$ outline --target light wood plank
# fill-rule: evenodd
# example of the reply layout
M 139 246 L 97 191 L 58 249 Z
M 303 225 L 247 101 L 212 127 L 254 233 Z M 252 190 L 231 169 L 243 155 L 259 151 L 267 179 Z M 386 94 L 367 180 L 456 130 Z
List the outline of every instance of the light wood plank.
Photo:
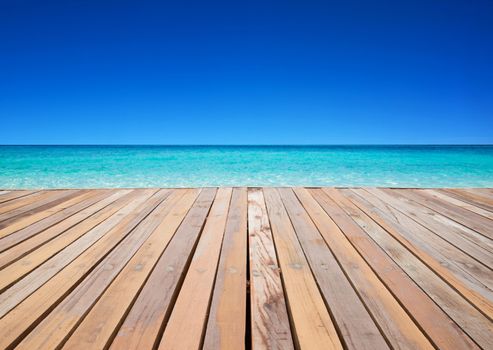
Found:
M 200 190 L 192 189 L 186 191 L 182 199 L 173 207 L 171 211 L 162 221 L 146 242 L 133 257 L 105 292 L 64 345 L 64 349 L 71 349 L 104 348 L 109 345 L 116 333 L 116 329 L 123 320 L 137 294 L 180 224 L 200 192 Z
M 191 258 L 192 253 L 208 214 L 216 193 L 216 189 L 207 188 L 202 191 L 159 260 L 148 279 L 124 321 L 111 345 L 111 349 L 134 349 L 138 350 L 158 348 L 164 325 L 167 321 L 172 308 L 174 300 L 186 271 L 186 267 Z
M 424 190 L 428 193 L 434 197 L 447 202 L 454 205 L 458 206 L 473 212 L 491 220 L 493 220 L 493 212 L 471 204 L 466 201 L 461 200 L 454 197 L 454 196 L 444 192 L 435 189 L 433 190 Z
M 228 210 L 232 192 L 232 188 L 220 188 L 217 194 L 209 215 L 193 256 L 191 263 L 167 324 L 160 344 L 159 349 L 179 350 L 184 349 L 198 349 L 201 345 L 202 337 L 207 318 L 207 314 L 219 259 L 220 251 L 225 229 Z
M 0 205 L 0 221 L 2 221 L 9 218 L 9 216 L 14 216 L 24 212 L 41 205 L 39 202 L 45 197 L 49 197 L 50 195 L 61 191 L 39 191 L 7 202 Z
M 383 336 L 341 268 L 311 219 L 295 195 L 292 189 L 288 188 L 279 189 L 282 199 L 317 282 L 320 289 L 338 327 L 346 349 L 385 349 L 389 348 Z M 297 189 L 303 199 L 306 193 L 301 189 Z
M 492 189 L 490 188 L 480 188 L 482 189 L 476 188 L 463 188 L 465 189 L 460 189 L 461 192 L 466 193 L 473 196 L 482 202 L 483 202 L 489 205 L 493 205 L 493 198 Z
M 491 289 L 493 285 L 493 275 L 490 269 L 472 258 L 444 239 L 440 235 L 436 235 L 426 227 L 417 224 L 416 222 L 375 196 L 367 192 L 360 196 L 370 203 L 370 207 L 384 214 L 387 221 L 396 227 L 400 234 L 404 235 L 406 239 L 420 249 L 424 254 L 428 254 L 430 258 L 440 262 L 440 264 L 456 275 L 463 283 L 492 301 L 493 301 L 493 293 Z M 440 234 L 444 234 L 442 229 Z
M 115 278 L 124 268 L 137 251 L 144 245 L 152 243 L 148 240 L 152 233 L 159 229 L 158 227 L 166 216 L 171 213 L 182 197 L 182 191 L 176 191 L 164 201 L 132 231 L 132 233 L 123 240 L 65 299 L 16 347 L 20 349 L 51 349 L 61 347 L 76 326 L 78 325 Z
M 3 252 L 23 242 L 28 239 L 33 237 L 71 217 L 73 215 L 96 203 L 108 195 L 106 191 L 95 191 L 93 192 L 88 192 L 79 198 L 74 198 L 74 203 L 67 203 L 67 208 L 61 208 L 61 210 L 27 227 L 0 239 L 0 252 Z
M 460 207 L 450 205 L 442 201 L 436 199 L 426 193 L 419 190 L 398 190 L 398 192 L 409 198 L 454 220 L 474 230 L 488 238 L 493 239 L 493 222 L 490 220 L 482 216 Z
M 0 192 L 0 348 L 40 349 L 67 348 L 157 349 L 162 341 L 164 348 L 282 349 L 307 348 L 382 349 L 386 348 L 489 349 L 493 339 L 493 240 L 489 235 L 493 214 L 493 189 L 389 189 L 221 188 L 202 189 L 80 189 Z
M 426 252 L 430 248 L 425 245 L 419 245 L 420 241 L 415 241 L 415 231 L 409 232 L 409 226 L 404 226 L 393 221 L 394 216 L 390 216 L 374 205 L 381 205 L 377 202 L 371 203 L 367 202 L 361 197 L 357 197 L 354 202 L 364 213 L 370 217 L 417 257 L 423 262 L 446 282 L 458 291 L 463 297 L 474 305 L 489 318 L 493 320 L 493 306 L 488 299 L 482 293 L 483 289 L 478 289 L 467 280 L 468 276 L 461 273 L 456 274 L 450 271 L 451 266 L 449 259 L 445 258 L 441 258 L 439 252 L 433 252 L 433 256 Z M 372 198 L 368 195 L 363 195 L 367 200 Z M 401 219 L 407 222 L 405 217 Z
M 116 191 L 111 195 L 94 204 L 74 215 L 64 220 L 42 232 L 1 253 L 0 254 L 0 269 L 2 269 L 26 255 L 30 253 L 35 249 L 47 243 L 56 244 L 52 240 L 56 239 L 57 244 L 63 248 L 73 241 L 110 216 L 124 205 L 124 200 L 118 200 L 131 191 L 129 190 L 124 190 L 122 191 Z M 45 260 L 36 258 L 30 260 L 38 262 L 38 265 Z M 63 240 L 63 244 L 61 238 L 70 238 L 70 241 Z M 133 191 L 133 195 L 137 195 L 137 191 Z M 43 249 L 48 249 L 44 246 Z
M 249 188 L 248 193 L 248 222 L 249 244 L 250 280 L 251 324 L 251 343 L 253 349 L 272 349 L 285 350 L 294 349 L 286 303 L 284 295 L 277 255 L 275 248 L 266 207 L 262 190 L 257 188 Z
M 82 225 L 75 227 L 75 230 L 69 230 L 70 235 L 63 235 L 51 241 L 39 249 L 34 251 L 0 271 L 0 290 L 2 290 L 42 264 L 60 251 L 64 249 L 89 231 L 121 208 L 129 202 L 124 202 L 113 206 L 111 212 L 107 213 L 101 217 L 97 217 L 96 220 L 90 220 Z M 92 240 L 88 240 L 85 246 L 89 246 L 92 242 L 98 239 L 100 235 L 95 235 Z M 131 200 L 138 200 L 138 196 L 134 196 L 127 199 Z M 78 245 L 78 249 L 83 250 L 82 245 Z M 121 193 L 115 193 L 120 197 Z M 91 236 L 90 233 L 86 238 Z
M 486 188 L 480 187 L 482 188 L 468 188 L 468 190 L 474 193 L 485 196 L 486 197 L 493 201 L 493 188 Z
M 33 190 L 12 190 L 14 191 L 9 191 L 0 197 L 0 203 L 5 203 L 18 198 L 24 197 L 39 191 Z
M 342 267 L 376 322 L 390 344 L 394 348 L 410 348 L 429 349 L 433 346 L 402 307 L 399 302 L 387 288 L 354 247 L 345 235 L 346 231 L 354 231 L 353 221 L 331 200 L 320 190 L 312 190 L 313 198 L 305 191 L 297 190 L 297 194 L 305 208 Z
M 62 213 L 63 215 L 64 210 L 86 199 L 96 195 L 97 191 L 75 191 L 70 193 L 70 195 L 64 197 L 62 203 L 54 206 L 49 209 L 25 217 L 12 223 L 7 226 L 0 225 L 0 227 L 4 227 L 0 231 L 0 238 L 4 238 L 14 233 L 17 235 L 22 233 L 23 235 L 28 230 L 36 233 L 52 225 L 57 222 L 56 219 L 63 219 Z M 7 220 L 2 223 L 3 225 L 11 220 Z
M 460 200 L 467 202 L 475 206 L 480 207 L 493 213 L 493 201 L 491 201 L 487 198 L 478 194 L 473 193 L 467 191 L 463 189 L 440 189 L 440 191 Z
M 366 191 L 377 197 L 386 203 L 434 233 L 441 238 L 476 260 L 476 264 L 479 263 L 485 265 L 486 267 L 493 268 L 493 241 L 470 229 L 444 216 L 418 204 L 399 194 L 394 191 L 389 191 L 385 189 L 367 189 Z M 469 268 L 470 264 L 465 267 Z
M 277 250 L 287 297 L 289 310 L 292 318 L 297 342 L 301 348 L 312 349 L 342 349 L 342 345 L 328 311 L 321 296 L 303 252 L 277 190 L 272 188 L 264 188 L 265 199 L 275 244 Z
M 348 199 L 337 200 L 338 205 L 365 231 L 352 240 L 354 245 L 393 292 L 440 349 L 469 349 L 477 347 L 464 332 L 465 332 L 479 344 L 486 344 L 490 342 L 489 337 L 493 336 L 490 329 L 493 326 L 489 320 L 415 256 L 362 211 L 350 200 L 356 196 L 352 190 L 337 191 Z M 372 241 L 363 234 L 368 234 L 389 256 L 423 291 L 422 291 L 409 281 L 406 275 L 385 272 L 386 265 L 377 264 L 387 258 L 383 255 L 383 259 L 375 259 L 381 252 L 375 253 L 371 247 Z M 436 305 L 423 294 L 425 293 L 438 305 Z
M 156 201 L 161 201 L 161 194 L 156 194 L 148 204 L 144 202 L 156 191 L 152 190 L 143 192 L 142 197 L 133 201 L 105 221 L 88 232 L 78 240 L 48 260 L 0 295 L 0 317 L 2 317 L 28 296 L 56 275 L 62 276 L 74 269 L 76 273 L 67 276 L 68 281 L 84 272 L 83 267 L 89 268 L 107 253 L 157 205 Z M 139 213 L 132 212 L 136 209 L 140 209 Z M 167 190 L 162 195 L 167 196 Z
M 158 192 L 144 203 L 138 203 L 131 214 L 124 216 L 122 221 L 99 240 L 89 249 L 80 255 L 33 294 L 18 305 L 0 320 L 0 348 L 6 348 L 12 346 L 20 341 L 32 327 L 41 321 L 43 317 L 67 295 L 87 274 L 97 264 L 116 246 L 131 233 L 134 228 L 158 205 L 169 196 L 170 191 L 165 190 Z M 39 278 L 45 278 L 43 273 Z M 157 190 L 151 190 L 151 194 Z M 26 289 L 30 284 L 25 285 Z
M 12 224 L 22 220 L 23 218 L 30 217 L 38 213 L 42 213 L 65 202 L 66 201 L 75 198 L 79 195 L 90 192 L 86 190 L 55 191 L 46 191 L 41 193 L 42 198 L 38 201 L 34 201 L 26 208 L 28 210 L 20 209 L 0 215 L 0 230 L 8 226 L 12 226 Z
M 207 327 L 204 342 L 203 349 L 235 349 L 240 350 L 245 348 L 246 325 L 247 275 L 247 188 L 235 188 L 233 192 L 226 225 L 220 260 L 213 292 Z

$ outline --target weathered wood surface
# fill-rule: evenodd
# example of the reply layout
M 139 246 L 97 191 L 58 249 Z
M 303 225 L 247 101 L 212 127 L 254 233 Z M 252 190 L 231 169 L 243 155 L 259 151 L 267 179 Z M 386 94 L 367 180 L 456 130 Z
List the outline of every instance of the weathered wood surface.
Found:
M 289 188 L 203 188 L 199 189 L 152 189 L 0 191 L 0 349 L 267 349 L 493 349 L 493 193 L 490 189 Z

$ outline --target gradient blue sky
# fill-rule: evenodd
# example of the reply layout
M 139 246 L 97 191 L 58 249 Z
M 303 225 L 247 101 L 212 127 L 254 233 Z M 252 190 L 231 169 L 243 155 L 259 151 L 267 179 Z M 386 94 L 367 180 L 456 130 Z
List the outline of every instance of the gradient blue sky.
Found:
M 0 0 L 0 144 L 284 144 L 493 143 L 493 1 L 431 1 L 169 1 L 48 1 Z

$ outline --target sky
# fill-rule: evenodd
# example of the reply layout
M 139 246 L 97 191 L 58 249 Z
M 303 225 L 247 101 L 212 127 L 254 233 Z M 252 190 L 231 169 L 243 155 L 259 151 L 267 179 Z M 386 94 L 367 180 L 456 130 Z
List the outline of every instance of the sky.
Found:
M 77 1 L 0 0 L 0 144 L 493 144 L 493 2 L 489 0 L 343 1 L 213 1 L 139 1 L 119 0 Z

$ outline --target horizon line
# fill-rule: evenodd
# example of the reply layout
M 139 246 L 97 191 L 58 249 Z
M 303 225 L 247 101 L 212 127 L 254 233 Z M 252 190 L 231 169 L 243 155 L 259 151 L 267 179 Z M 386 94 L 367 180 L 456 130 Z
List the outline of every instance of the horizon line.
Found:
M 111 144 L 113 143 L 103 144 L 96 143 L 78 144 L 67 144 L 63 143 L 61 144 L 0 144 L 0 147 L 39 147 L 45 146 L 62 147 L 70 146 L 74 147 L 87 146 L 91 147 L 106 146 L 118 146 L 153 147 L 314 147 L 327 146 L 331 147 L 346 146 L 450 146 L 493 146 L 493 143 L 412 143 L 354 143 L 326 144 L 148 144 L 128 143 L 130 144 L 119 143 Z

